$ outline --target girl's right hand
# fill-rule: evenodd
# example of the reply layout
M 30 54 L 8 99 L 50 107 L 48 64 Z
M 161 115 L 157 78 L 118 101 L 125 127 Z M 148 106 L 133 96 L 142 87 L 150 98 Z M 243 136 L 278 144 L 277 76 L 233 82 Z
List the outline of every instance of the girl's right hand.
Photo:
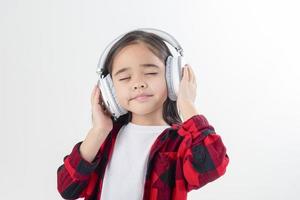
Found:
M 113 126 L 113 122 L 111 118 L 111 116 L 107 110 L 106 111 L 105 105 L 102 106 L 102 102 L 104 103 L 101 97 L 101 91 L 97 83 L 97 85 L 94 86 L 91 97 L 92 114 L 92 118 L 93 128 L 95 129 L 104 131 L 108 133 L 112 130 Z

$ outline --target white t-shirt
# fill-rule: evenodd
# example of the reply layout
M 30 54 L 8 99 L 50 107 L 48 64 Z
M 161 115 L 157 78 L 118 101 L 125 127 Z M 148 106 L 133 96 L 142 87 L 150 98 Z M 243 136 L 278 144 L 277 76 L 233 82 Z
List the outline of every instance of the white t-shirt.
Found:
M 102 200 L 131 199 L 129 200 L 141 200 L 144 192 L 144 184 L 147 166 L 147 162 L 151 147 L 157 138 L 165 129 L 170 127 L 169 125 L 155 126 L 147 126 L 134 124 L 130 122 L 128 124 L 123 126 L 119 131 L 114 147 L 111 159 L 108 163 L 104 176 L 101 197 Z

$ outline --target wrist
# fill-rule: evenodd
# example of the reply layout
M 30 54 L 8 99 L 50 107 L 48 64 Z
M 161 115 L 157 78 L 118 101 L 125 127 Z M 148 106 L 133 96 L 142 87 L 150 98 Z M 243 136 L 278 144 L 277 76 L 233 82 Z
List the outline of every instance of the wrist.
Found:
M 181 108 L 182 108 L 181 110 L 182 116 L 184 121 L 188 120 L 190 118 L 195 115 L 198 115 L 199 113 L 196 108 L 193 104 L 187 103 L 188 104 L 184 104 Z
M 94 134 L 100 135 L 107 134 L 111 131 L 109 131 L 104 129 L 100 127 L 93 127 L 90 129 L 90 133 L 91 132 Z

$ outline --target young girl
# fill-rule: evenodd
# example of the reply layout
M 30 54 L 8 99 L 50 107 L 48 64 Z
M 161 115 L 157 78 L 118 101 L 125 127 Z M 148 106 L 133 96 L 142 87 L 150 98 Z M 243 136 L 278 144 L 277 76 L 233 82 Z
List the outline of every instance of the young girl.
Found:
M 171 53 L 161 37 L 153 33 L 135 30 L 124 35 L 110 50 L 105 63 L 106 74 L 111 75 L 117 99 L 121 106 L 129 112 L 121 116 L 114 122 L 112 117 L 103 106 L 100 88 L 95 84 L 91 97 L 92 113 L 92 120 L 93 124 L 84 141 L 78 142 L 73 148 L 70 154 L 64 157 L 64 163 L 57 169 L 57 181 L 58 191 L 64 199 L 76 199 L 80 197 L 87 199 L 117 200 L 121 199 L 136 200 L 185 200 L 189 191 L 200 188 L 223 175 L 229 162 L 229 158 L 221 138 L 203 115 L 196 110 L 194 103 L 196 96 L 196 77 L 190 65 L 185 65 L 179 88 L 178 97 L 176 101 L 169 100 L 165 75 L 165 65 L 166 59 Z

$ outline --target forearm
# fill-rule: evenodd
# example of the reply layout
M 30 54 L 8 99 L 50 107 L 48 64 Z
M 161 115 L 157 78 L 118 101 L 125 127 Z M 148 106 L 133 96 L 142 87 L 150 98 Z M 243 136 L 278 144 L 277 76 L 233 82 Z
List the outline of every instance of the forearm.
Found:
M 88 133 L 85 139 L 80 146 L 80 153 L 83 158 L 84 159 L 89 162 L 91 163 L 94 159 L 101 146 L 108 134 L 108 133 L 102 130 L 96 129 L 91 128 Z

